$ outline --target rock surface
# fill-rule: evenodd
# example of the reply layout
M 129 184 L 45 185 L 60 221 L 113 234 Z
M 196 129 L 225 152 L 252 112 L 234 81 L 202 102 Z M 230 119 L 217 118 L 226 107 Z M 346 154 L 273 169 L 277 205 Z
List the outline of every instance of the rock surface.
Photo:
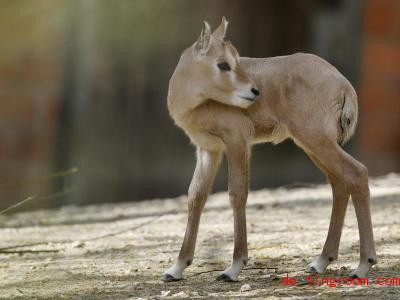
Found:
M 59 209 L 0 215 L 0 298 L 98 298 L 102 299 L 137 298 L 212 298 L 255 297 L 275 299 L 295 296 L 301 299 L 346 297 L 353 298 L 398 298 L 400 294 L 400 282 L 391 286 L 375 284 L 378 277 L 400 278 L 400 175 L 390 174 L 384 177 L 371 180 L 372 210 L 375 237 L 379 263 L 370 271 L 369 286 L 343 285 L 332 287 L 325 285 L 309 285 L 304 269 L 309 262 L 320 254 L 326 235 L 329 222 L 331 203 L 331 192 L 328 185 L 289 189 L 281 188 L 250 192 L 247 206 L 249 262 L 239 278 L 239 282 L 229 283 L 215 281 L 215 277 L 230 263 L 233 247 L 233 224 L 232 215 L 226 193 L 218 193 L 210 197 L 202 218 L 194 263 L 185 271 L 183 281 L 165 283 L 160 280 L 164 270 L 174 262 L 178 254 L 186 225 L 186 197 L 130 203 L 79 207 L 66 207 Z M 346 277 L 349 271 L 357 265 L 359 249 L 357 224 L 353 207 L 350 201 L 343 232 L 339 260 L 330 266 L 326 275 L 318 277 Z M 296 279 L 296 286 L 284 286 L 281 280 L 287 275 Z

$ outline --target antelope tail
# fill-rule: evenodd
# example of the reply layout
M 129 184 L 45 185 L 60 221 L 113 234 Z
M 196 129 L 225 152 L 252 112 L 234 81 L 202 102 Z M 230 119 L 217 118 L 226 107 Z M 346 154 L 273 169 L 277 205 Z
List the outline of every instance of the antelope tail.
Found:
M 344 93 L 342 98 L 339 117 L 338 124 L 338 143 L 343 146 L 351 137 L 354 133 L 357 124 L 358 116 L 358 110 L 357 97 L 356 93 L 352 87 L 350 86 Z

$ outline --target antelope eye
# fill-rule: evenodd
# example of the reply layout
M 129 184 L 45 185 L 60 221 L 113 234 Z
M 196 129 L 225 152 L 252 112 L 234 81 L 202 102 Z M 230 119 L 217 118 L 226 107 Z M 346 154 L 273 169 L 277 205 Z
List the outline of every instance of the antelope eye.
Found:
M 221 62 L 223 63 L 218 63 L 217 65 L 220 70 L 226 71 L 230 71 L 231 69 L 230 65 L 226 62 Z

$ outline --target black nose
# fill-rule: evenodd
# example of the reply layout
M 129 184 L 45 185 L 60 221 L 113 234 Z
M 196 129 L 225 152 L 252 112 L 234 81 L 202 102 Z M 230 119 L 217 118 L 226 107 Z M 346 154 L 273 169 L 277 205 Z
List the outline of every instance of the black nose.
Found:
M 255 88 L 251 88 L 252 93 L 257 96 L 259 95 L 259 90 Z

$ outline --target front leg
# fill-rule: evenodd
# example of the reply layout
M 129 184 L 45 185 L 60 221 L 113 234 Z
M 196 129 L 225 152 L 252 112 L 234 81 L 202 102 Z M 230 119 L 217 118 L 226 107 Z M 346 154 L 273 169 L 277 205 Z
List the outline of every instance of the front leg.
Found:
M 183 270 L 190 265 L 193 259 L 195 246 L 201 214 L 213 183 L 221 158 L 222 154 L 220 150 L 213 151 L 209 151 L 198 148 L 197 151 L 197 161 L 195 171 L 189 188 L 188 199 L 188 220 L 184 240 L 176 263 L 165 272 L 162 279 L 165 281 L 175 281 L 181 279 Z
M 230 281 L 237 281 L 239 273 L 247 263 L 248 257 L 247 241 L 246 218 L 245 210 L 248 193 L 248 185 L 249 177 L 248 175 L 250 151 L 248 146 L 244 141 L 239 143 L 227 144 L 227 156 L 229 171 L 229 193 L 230 203 L 233 211 L 234 223 L 234 245 L 233 260 L 231 266 L 222 272 L 217 278 L 217 280 Z

